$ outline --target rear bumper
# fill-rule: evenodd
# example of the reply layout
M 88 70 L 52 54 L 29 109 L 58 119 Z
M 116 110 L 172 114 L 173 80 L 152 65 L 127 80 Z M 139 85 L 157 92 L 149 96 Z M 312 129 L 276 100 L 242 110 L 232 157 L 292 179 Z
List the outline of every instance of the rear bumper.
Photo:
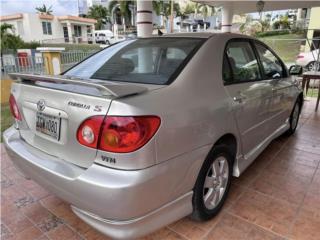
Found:
M 127 171 L 112 169 L 95 164 L 88 168 L 84 169 L 62 160 L 49 155 L 27 144 L 20 137 L 17 129 L 11 128 L 4 132 L 4 141 L 8 154 L 17 168 L 27 177 L 32 179 L 67 202 L 71 203 L 73 211 L 86 222 L 103 233 L 117 239 L 125 239 L 138 237 L 148 233 L 190 214 L 192 210 L 192 188 L 190 183 L 183 184 L 184 178 L 172 175 L 180 165 L 173 161 L 169 161 L 143 170 Z M 193 179 L 189 176 L 188 182 Z

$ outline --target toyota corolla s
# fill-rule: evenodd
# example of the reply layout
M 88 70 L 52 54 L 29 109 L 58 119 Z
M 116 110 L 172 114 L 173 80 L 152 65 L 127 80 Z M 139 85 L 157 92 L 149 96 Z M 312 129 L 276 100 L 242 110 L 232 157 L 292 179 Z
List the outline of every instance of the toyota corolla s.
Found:
M 298 85 L 278 56 L 262 42 L 246 36 L 228 33 L 186 33 L 124 41 L 107 48 L 86 59 L 59 76 L 47 76 L 27 74 L 10 74 L 15 80 L 10 98 L 10 106 L 16 123 L 3 134 L 7 151 L 15 165 L 27 177 L 32 179 L 61 198 L 70 203 L 74 212 L 87 223 L 103 233 L 117 239 L 135 238 L 146 234 L 188 215 L 195 220 L 204 221 L 213 218 L 222 207 L 227 197 L 232 175 L 237 177 L 245 170 L 273 139 L 284 133 L 292 134 L 296 129 L 303 100 L 303 95 Z

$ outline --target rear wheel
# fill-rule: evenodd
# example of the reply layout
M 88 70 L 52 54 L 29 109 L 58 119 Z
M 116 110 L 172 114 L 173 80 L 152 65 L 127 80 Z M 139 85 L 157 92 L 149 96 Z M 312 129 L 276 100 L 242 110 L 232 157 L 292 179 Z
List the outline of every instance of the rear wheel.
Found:
M 197 180 L 194 189 L 194 193 L 192 202 L 193 204 L 193 212 L 191 218 L 201 221 L 207 220 L 213 217 L 218 214 L 222 207 L 224 203 L 228 193 L 230 187 L 232 168 L 233 157 L 229 149 L 226 145 L 218 145 L 213 148 L 206 159 L 201 169 Z

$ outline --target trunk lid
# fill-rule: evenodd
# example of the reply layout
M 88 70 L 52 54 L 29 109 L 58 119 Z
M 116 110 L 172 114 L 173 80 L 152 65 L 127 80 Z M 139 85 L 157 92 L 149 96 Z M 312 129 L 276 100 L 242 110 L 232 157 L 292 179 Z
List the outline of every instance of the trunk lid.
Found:
M 95 82 L 77 79 L 68 79 L 62 76 L 56 77 L 25 74 L 11 74 L 11 78 L 19 80 L 12 85 L 12 92 L 17 102 L 22 119 L 18 124 L 21 137 L 28 143 L 46 153 L 85 168 L 89 167 L 93 162 L 96 156 L 97 150 L 83 146 L 77 141 L 77 131 L 81 123 L 86 119 L 95 115 L 106 115 L 112 100 L 121 97 L 140 93 L 148 90 L 146 87 L 128 84 L 116 84 Z

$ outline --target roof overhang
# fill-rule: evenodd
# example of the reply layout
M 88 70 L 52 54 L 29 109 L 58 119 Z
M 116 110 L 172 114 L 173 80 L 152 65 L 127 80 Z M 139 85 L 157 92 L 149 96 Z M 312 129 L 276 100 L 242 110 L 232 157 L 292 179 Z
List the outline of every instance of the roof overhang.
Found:
M 242 14 L 247 13 L 258 12 L 257 7 L 257 0 L 247 1 L 231 1 L 233 0 L 227 1 L 229 0 L 223 1 L 218 1 L 210 0 L 212 1 L 200 0 L 191 0 L 194 2 L 205 4 L 216 7 L 222 7 L 227 5 L 232 6 L 233 12 L 235 14 Z M 266 0 L 262 2 L 264 2 L 264 6 L 262 11 L 271 11 L 291 9 L 306 8 L 316 7 L 320 7 L 320 1 L 297 1 L 299 0 L 293 1 L 282 1 L 270 0 Z
M 68 16 L 62 16 L 58 17 L 58 20 L 62 22 L 67 22 L 69 21 L 77 23 L 88 24 L 94 24 L 98 21 L 97 20 L 89 18 L 86 18 L 74 16 L 66 15 Z
M 8 15 L 4 16 L 0 16 L 0 21 L 9 21 L 14 20 L 21 19 L 23 18 L 23 14 L 19 13 L 19 14 Z
M 53 20 L 54 18 L 54 16 L 53 15 L 45 14 L 38 14 L 39 18 L 45 20 Z

